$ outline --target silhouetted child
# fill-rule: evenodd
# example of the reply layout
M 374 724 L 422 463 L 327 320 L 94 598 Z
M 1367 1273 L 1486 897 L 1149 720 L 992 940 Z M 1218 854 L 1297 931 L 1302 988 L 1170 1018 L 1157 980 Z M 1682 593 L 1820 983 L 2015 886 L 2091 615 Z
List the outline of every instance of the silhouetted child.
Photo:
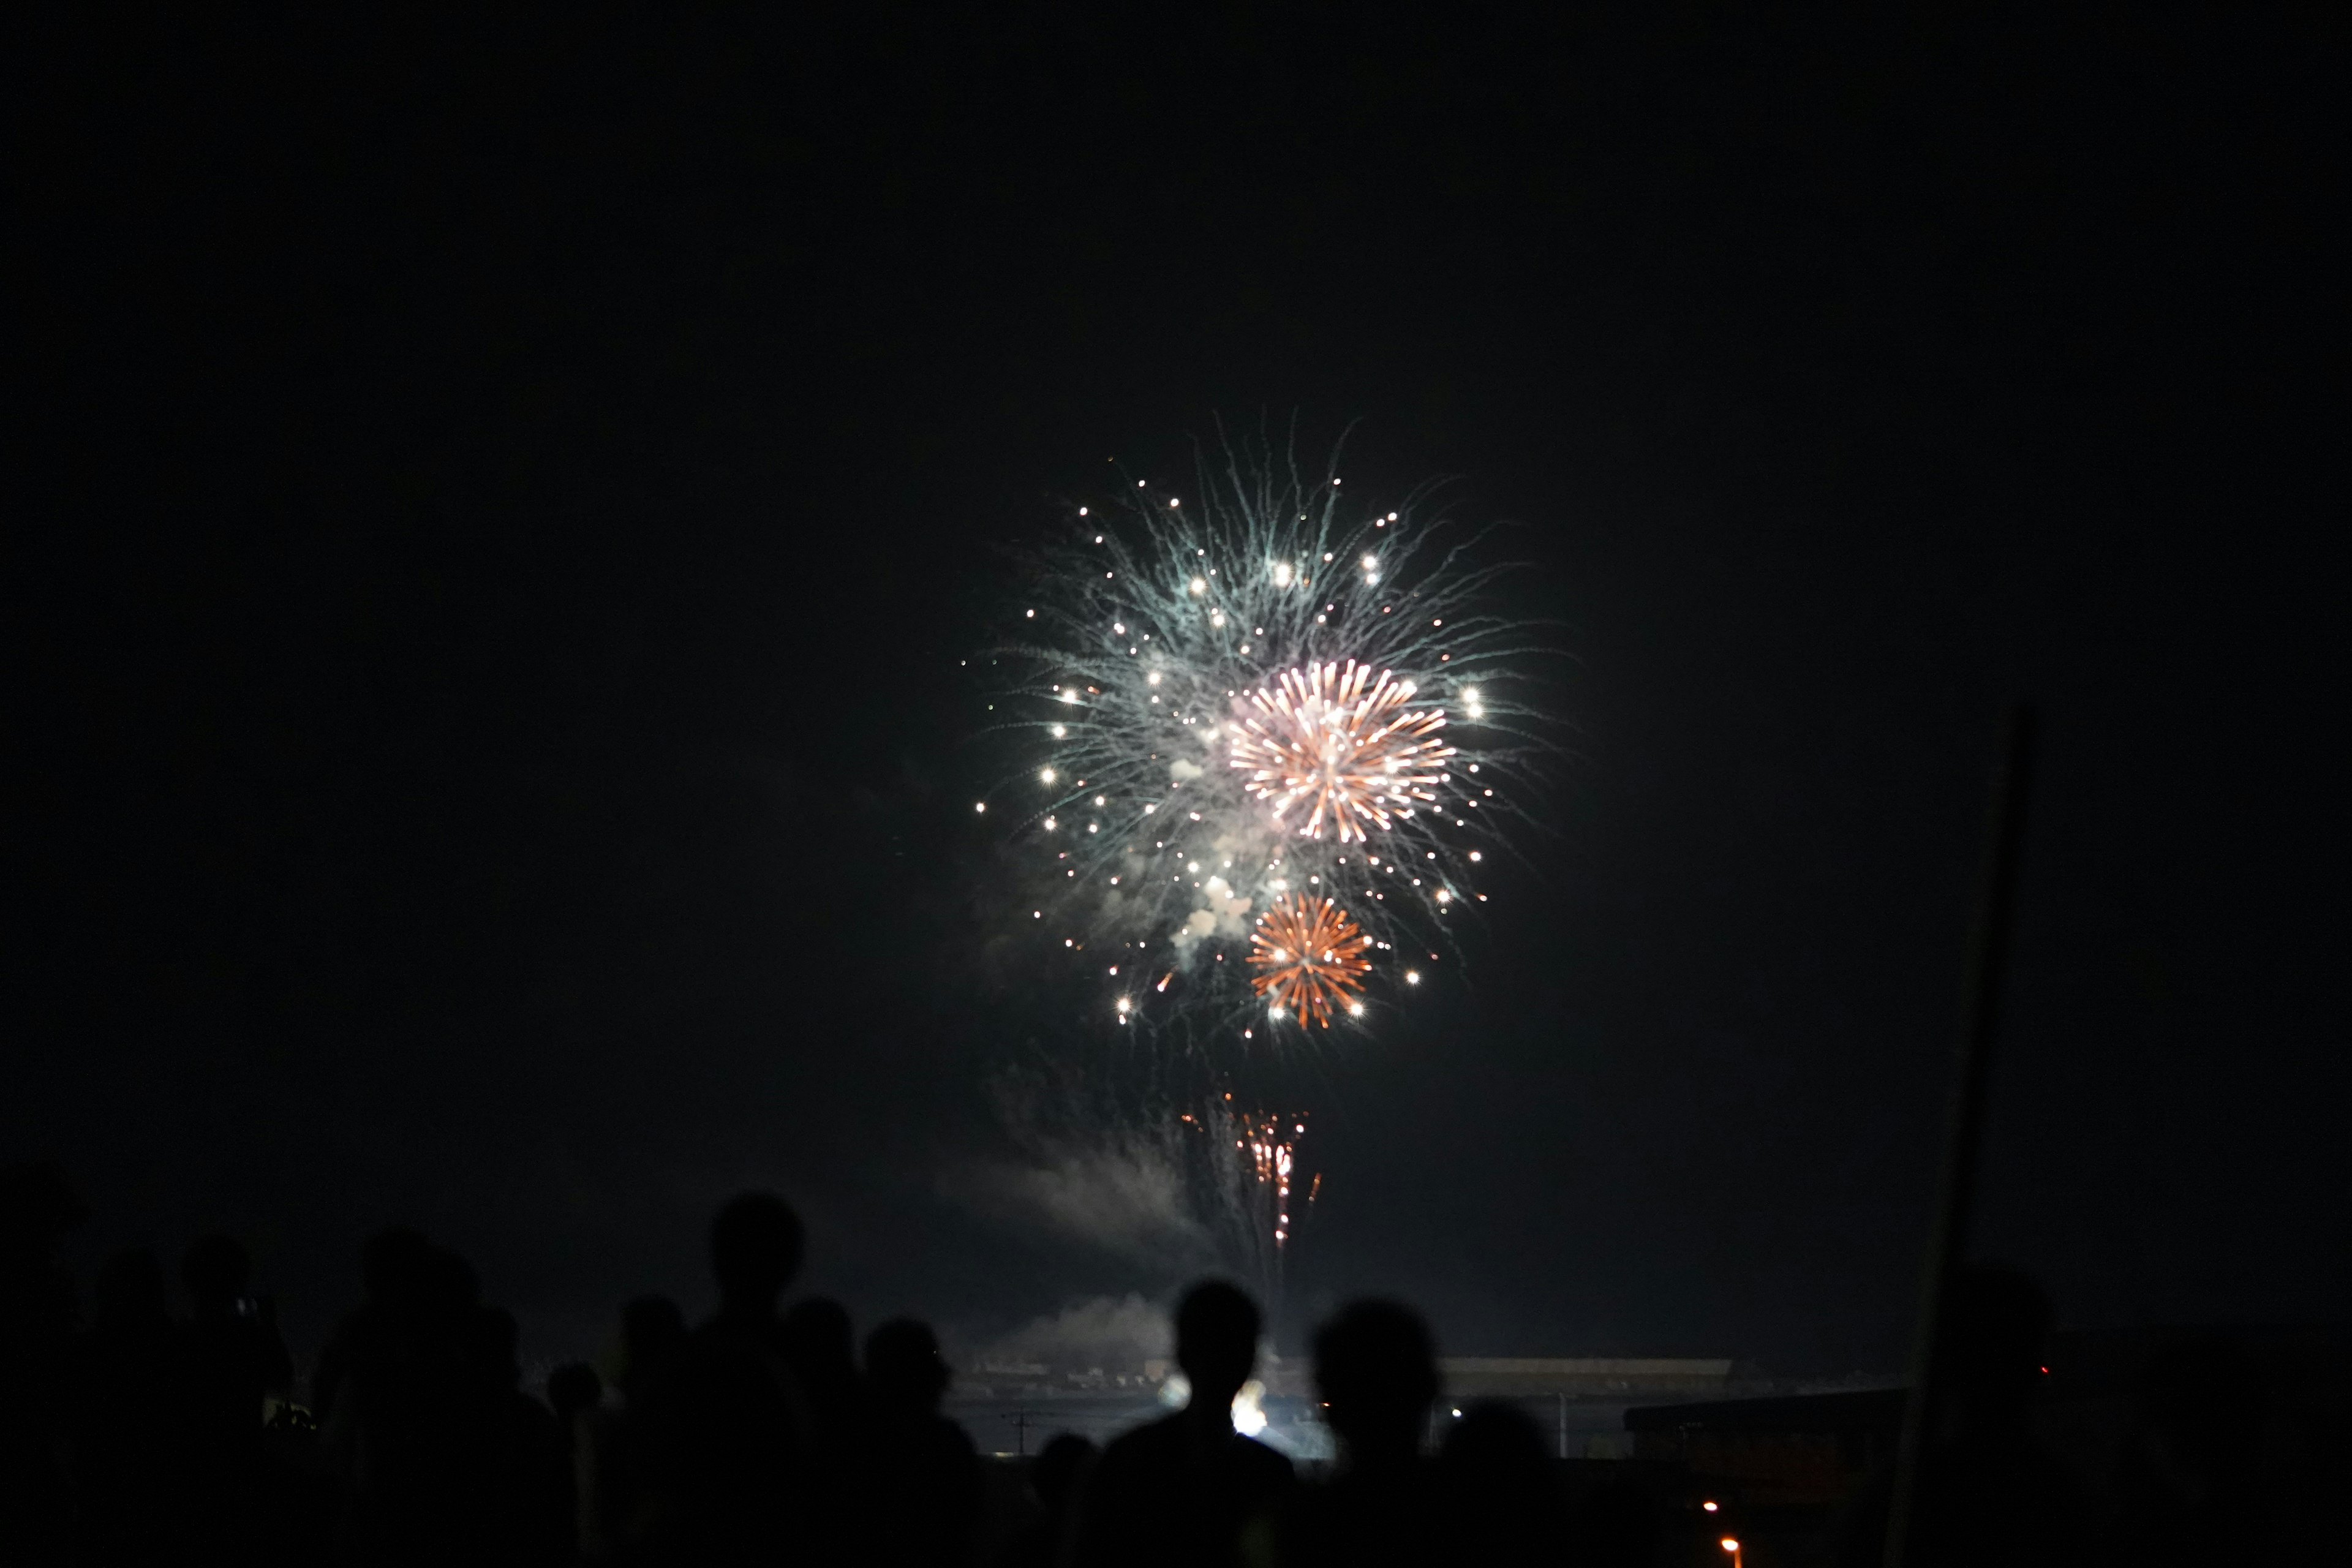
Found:
M 261 1531 L 264 1398 L 288 1394 L 293 1369 L 270 1302 L 248 1297 L 252 1262 L 241 1244 L 223 1235 L 201 1238 L 184 1255 L 180 1274 L 194 1311 L 175 1331 L 173 1348 L 178 1463 L 188 1501 L 180 1549 L 192 1557 L 213 1561 L 253 1557 Z
M 1231 1405 L 1255 1368 L 1261 1324 L 1257 1309 L 1246 1295 L 1230 1284 L 1213 1280 L 1192 1287 L 1178 1307 L 1176 1357 L 1191 1386 L 1185 1408 L 1113 1440 L 1094 1469 L 1082 1503 L 1076 1560 L 1085 1568 L 1133 1564 L 1227 1564 L 1239 1561 L 1245 1529 L 1271 1529 L 1271 1518 L 1291 1489 L 1294 1472 L 1286 1457 L 1234 1430 Z
M 1285 1563 L 1347 1565 L 1444 1561 L 1452 1556 L 1442 1532 L 1442 1501 L 1420 1447 L 1438 1384 L 1433 1339 L 1419 1316 L 1393 1301 L 1368 1300 L 1349 1305 L 1318 1332 L 1314 1346 L 1316 1379 L 1327 1421 L 1339 1441 L 1339 1465 L 1334 1479 L 1303 1492 L 1282 1539 Z
M 914 1320 L 895 1320 L 876 1329 L 866 1343 L 864 1436 L 859 1447 L 859 1498 L 862 1512 L 844 1541 L 843 1560 L 908 1566 L 963 1561 L 983 1503 L 984 1479 L 971 1443 L 960 1426 L 939 1414 L 950 1374 L 929 1327 Z
M 663 1498 L 655 1482 L 654 1455 L 647 1453 L 661 1410 L 658 1391 L 662 1375 L 689 1338 L 679 1307 L 667 1297 L 648 1296 L 632 1300 L 622 1308 L 614 1406 L 596 1410 L 583 1421 L 587 1434 L 584 1491 L 588 1521 L 583 1551 L 593 1562 L 625 1556 L 652 1533 Z
M 554 1414 L 569 1459 L 568 1510 L 577 1549 L 583 1553 L 596 1534 L 589 1505 L 594 1494 L 594 1418 L 604 1394 L 603 1381 L 593 1366 L 583 1363 L 571 1363 L 556 1367 L 549 1375 L 546 1386 L 547 1404 Z
M 1489 1563 L 1557 1560 L 1564 1537 L 1564 1507 L 1559 1479 L 1540 1431 L 1526 1413 L 1512 1405 L 1475 1405 L 1449 1427 L 1436 1462 L 1448 1553 L 1458 1561 Z

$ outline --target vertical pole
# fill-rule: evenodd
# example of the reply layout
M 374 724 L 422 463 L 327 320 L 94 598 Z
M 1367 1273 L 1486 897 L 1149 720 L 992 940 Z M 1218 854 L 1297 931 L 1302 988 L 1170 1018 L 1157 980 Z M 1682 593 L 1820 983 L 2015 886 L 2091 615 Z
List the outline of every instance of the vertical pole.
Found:
M 1937 1351 L 1947 1286 L 1965 1251 L 1972 1210 L 2000 990 L 2011 928 L 2035 731 L 2034 710 L 2020 701 L 2007 710 L 2002 755 L 1994 779 L 1987 840 L 1967 952 L 1963 1015 L 1938 1200 L 1923 1272 L 1908 1395 L 1906 1401 L 1883 1561 L 1886 1568 L 1902 1568 L 1910 1553 L 1925 1454 L 1940 1391 Z

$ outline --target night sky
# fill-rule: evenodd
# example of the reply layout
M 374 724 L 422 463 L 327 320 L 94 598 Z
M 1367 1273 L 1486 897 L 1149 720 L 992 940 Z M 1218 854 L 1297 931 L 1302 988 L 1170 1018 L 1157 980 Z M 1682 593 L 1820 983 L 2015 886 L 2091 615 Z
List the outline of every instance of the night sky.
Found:
M 625 1296 L 659 1288 L 702 1310 L 701 1226 L 727 1192 L 774 1185 L 811 1220 L 811 1284 L 875 1320 L 918 1310 L 971 1344 L 1076 1300 L 1171 1290 L 1180 1266 L 971 1199 L 976 1174 L 1018 1161 L 992 1110 L 991 1076 L 1052 1020 L 990 911 L 1003 860 L 970 803 L 995 776 L 971 670 L 1017 591 L 1005 546 L 1037 542 L 1118 461 L 1178 485 L 1215 422 L 1298 421 L 1314 458 L 1350 423 L 1349 487 L 1372 498 L 1448 475 L 1456 515 L 1508 521 L 1515 609 L 1557 621 L 1561 756 L 1466 971 L 1332 1063 L 1313 1142 L 1328 1184 L 1292 1279 L 1302 1314 L 1374 1289 L 1422 1304 L 1453 1352 L 1730 1354 L 1793 1373 L 1900 1367 L 1931 1196 L 1971 887 L 2002 702 L 2030 696 L 2045 723 L 1978 1245 L 2038 1271 L 2074 1325 L 2341 1318 L 2347 1277 L 2342 685 L 2343 199 L 2329 163 L 2328 41 L 2249 13 L 2187 27 L 2139 16 L 1589 22 L 1192 6 L 1156 25 L 1068 7 L 1004 17 L 900 5 L 837 27 L 795 16 L 352 20 L 265 7 L 201 23 L 9 24 L 14 417 L 7 424 L 13 889 L 0 1157 L 63 1160 L 92 1205 L 77 1259 L 225 1227 L 250 1240 L 299 1342 L 355 1299 L 360 1237 L 404 1219 L 465 1250 L 541 1356 L 590 1349 Z

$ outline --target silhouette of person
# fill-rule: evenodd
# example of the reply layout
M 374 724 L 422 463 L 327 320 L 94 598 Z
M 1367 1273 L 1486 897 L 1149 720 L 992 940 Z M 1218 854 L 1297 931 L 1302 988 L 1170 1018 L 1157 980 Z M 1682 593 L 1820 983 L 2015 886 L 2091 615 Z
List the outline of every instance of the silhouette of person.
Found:
M 142 1249 L 119 1254 L 103 1265 L 96 1283 L 92 1327 L 81 1340 L 75 1377 L 76 1410 L 73 1470 L 79 1503 L 79 1556 L 92 1563 L 143 1563 L 164 1552 L 178 1534 L 176 1517 L 183 1500 L 177 1493 L 173 1332 L 163 1273 L 152 1251 Z
M 1294 1471 L 1286 1456 L 1234 1430 L 1231 1405 L 1254 1369 L 1261 1322 L 1257 1308 L 1243 1291 L 1229 1283 L 1212 1280 L 1196 1285 L 1181 1299 L 1176 1319 L 1177 1359 L 1191 1386 L 1185 1408 L 1114 1439 L 1095 1466 L 1081 1503 L 1076 1560 L 1085 1568 L 1119 1564 L 1223 1564 L 1240 1562 L 1244 1531 L 1270 1526 L 1291 1489 Z
M 34 1565 L 65 1563 L 70 1551 L 73 1502 L 64 1456 L 69 1346 L 77 1315 L 74 1283 L 57 1256 L 65 1236 L 88 1215 L 62 1171 L 52 1163 L 26 1163 L 0 1167 L 0 1561 Z
M 1540 1432 L 1525 1412 L 1510 1405 L 1489 1403 L 1472 1406 L 1459 1421 L 1451 1423 L 1437 1459 L 1438 1477 L 1448 1554 L 1461 1561 L 1491 1563 L 1558 1559 L 1564 1537 L 1564 1507 L 1559 1481 Z
M 343 1321 L 321 1358 L 316 1379 L 324 1436 L 345 1478 L 341 1553 L 352 1563 L 368 1564 L 477 1560 L 483 1544 L 486 1511 L 494 1511 L 505 1403 L 499 1384 L 512 1360 L 510 1326 L 485 1320 L 477 1277 L 465 1260 L 411 1229 L 394 1227 L 369 1238 L 361 1258 L 367 1300 Z
M 614 1379 L 617 1407 L 592 1412 L 585 1420 L 588 1435 L 585 1489 L 591 1529 L 583 1549 L 592 1560 L 627 1555 L 647 1539 L 658 1519 L 663 1497 L 656 1485 L 656 1424 L 661 1413 L 659 1392 L 662 1376 L 689 1339 L 680 1308 L 667 1297 L 645 1296 L 627 1301 L 621 1311 L 619 1357 Z
M 935 1564 L 964 1561 L 983 1500 L 984 1478 L 970 1438 L 959 1425 L 940 1415 L 939 1405 L 952 1378 L 930 1328 L 918 1321 L 900 1319 L 883 1323 L 866 1341 L 866 1422 L 859 1455 L 861 1519 L 844 1558 L 888 1564 Z
M 809 1529 L 809 1419 L 804 1397 L 788 1360 L 777 1300 L 802 1261 L 805 1233 L 794 1210 L 772 1194 L 749 1193 L 731 1199 L 720 1209 L 710 1230 L 709 1257 L 721 1303 L 718 1311 L 669 1355 L 640 1403 L 631 1389 L 633 1413 L 641 1414 L 648 1500 L 641 1548 L 653 1561 L 720 1564 L 762 1562 L 794 1554 Z
M 1095 1445 L 1081 1436 L 1066 1432 L 1056 1435 L 1043 1447 L 1029 1469 L 1028 1483 L 1040 1512 L 1008 1541 L 995 1560 L 995 1568 L 1059 1568 L 1073 1542 L 1076 1507 L 1088 1469 L 1097 1455 Z
M 547 1402 L 555 1415 L 569 1462 L 567 1506 L 576 1549 L 583 1554 L 597 1535 L 588 1504 L 594 1495 L 594 1417 L 604 1394 L 603 1382 L 593 1367 L 584 1363 L 571 1363 L 556 1367 L 549 1375 L 546 1386 Z
M 1366 1300 L 1349 1305 L 1318 1332 L 1314 1344 L 1315 1373 L 1326 1419 L 1339 1441 L 1339 1467 L 1332 1479 L 1302 1493 L 1285 1538 L 1285 1561 L 1308 1564 L 1418 1563 L 1446 1558 L 1451 1551 L 1441 1537 L 1442 1500 L 1419 1447 L 1439 1385 L 1433 1339 L 1421 1318 L 1399 1303 Z
M 1936 1388 L 1914 1496 L 1913 1568 L 2000 1563 L 2019 1568 L 2080 1562 L 2084 1554 L 2080 1501 L 2074 1484 L 2032 1436 L 2028 1422 L 2040 1382 L 2053 1310 L 2040 1285 L 2020 1270 L 1973 1263 L 1957 1270 L 1948 1285 L 1934 1357 Z M 1860 1490 L 1840 1531 L 1837 1560 L 1841 1564 L 1877 1564 L 1882 1559 L 1894 1479 L 1890 1472 L 1874 1479 Z
M 194 1312 L 176 1328 L 173 1348 L 176 1413 L 175 1449 L 186 1502 L 184 1551 L 210 1561 L 253 1555 L 260 1528 L 264 1399 L 289 1392 L 293 1369 L 269 1300 L 250 1299 L 251 1257 L 234 1238 L 216 1235 L 200 1239 L 183 1256 L 181 1277 Z

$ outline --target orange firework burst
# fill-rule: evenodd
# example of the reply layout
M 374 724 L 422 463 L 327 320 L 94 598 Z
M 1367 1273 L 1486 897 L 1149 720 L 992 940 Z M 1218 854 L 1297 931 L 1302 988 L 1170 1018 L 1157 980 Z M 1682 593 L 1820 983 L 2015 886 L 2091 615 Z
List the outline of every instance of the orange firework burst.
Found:
M 1321 838 L 1327 816 L 1341 843 L 1365 840 L 1370 827 L 1389 828 L 1392 813 L 1410 814 L 1414 802 L 1435 802 L 1434 786 L 1444 779 L 1444 763 L 1455 751 L 1437 738 L 1446 721 L 1442 709 L 1406 707 L 1416 688 L 1350 659 L 1345 665 L 1320 663 L 1285 672 L 1274 689 L 1253 691 L 1232 742 L 1230 765 L 1244 772 L 1247 791 L 1272 805 L 1272 816 L 1279 824 L 1294 807 L 1305 806 L 1298 834 Z
M 1333 1007 L 1343 1006 L 1352 1015 L 1362 1011 L 1350 994 L 1360 990 L 1370 965 L 1362 956 L 1371 942 L 1353 920 L 1329 899 L 1293 893 L 1276 901 L 1256 922 L 1249 962 L 1258 972 L 1250 978 L 1253 988 L 1268 1001 L 1270 1010 L 1277 1016 L 1288 1014 L 1328 1029 Z

